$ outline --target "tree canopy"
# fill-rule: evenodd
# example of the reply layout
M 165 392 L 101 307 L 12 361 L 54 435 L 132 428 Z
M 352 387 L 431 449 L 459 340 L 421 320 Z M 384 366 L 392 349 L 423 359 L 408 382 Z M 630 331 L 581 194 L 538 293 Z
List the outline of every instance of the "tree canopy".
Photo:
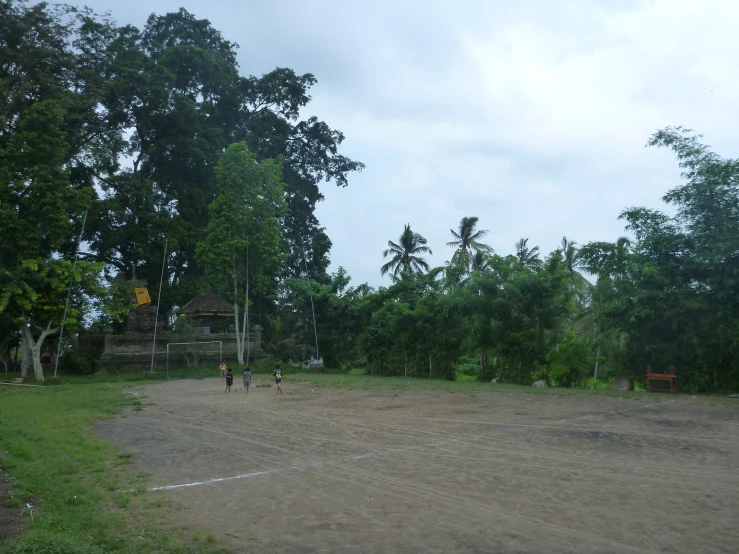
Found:
M 429 265 L 420 254 L 432 254 L 431 249 L 426 246 L 427 240 L 419 234 L 411 230 L 410 224 L 406 224 L 403 232 L 400 236 L 397 243 L 388 240 L 388 249 L 383 252 L 383 258 L 392 257 L 389 261 L 381 267 L 381 274 L 385 276 L 389 271 L 392 275 L 397 277 L 399 273 L 404 272 L 412 273 L 417 272 L 428 271 Z

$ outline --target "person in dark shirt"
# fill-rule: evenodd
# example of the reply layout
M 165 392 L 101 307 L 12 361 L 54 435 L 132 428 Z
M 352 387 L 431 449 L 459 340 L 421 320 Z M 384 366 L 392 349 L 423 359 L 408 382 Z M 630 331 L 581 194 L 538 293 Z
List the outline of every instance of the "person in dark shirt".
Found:
M 282 376 L 282 372 L 279 366 L 280 365 L 276 365 L 273 375 L 274 376 L 278 391 L 277 395 L 278 394 L 282 395 L 283 393 L 281 386 Z
M 226 386 L 225 393 L 227 393 L 231 392 L 231 387 L 233 383 L 233 374 L 232 372 L 229 368 L 226 374 Z

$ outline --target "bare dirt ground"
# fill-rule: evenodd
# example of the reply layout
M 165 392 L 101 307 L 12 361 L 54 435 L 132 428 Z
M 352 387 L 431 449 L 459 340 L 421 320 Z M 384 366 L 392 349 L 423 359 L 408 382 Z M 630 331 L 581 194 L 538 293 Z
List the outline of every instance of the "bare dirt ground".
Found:
M 686 396 L 642 395 L 637 399 L 593 396 L 415 391 L 398 392 L 321 388 L 285 383 L 285 397 L 276 398 L 274 386 L 224 394 L 220 379 L 172 382 L 132 390 L 144 398 L 145 409 L 97 425 L 98 435 L 135 454 L 140 468 L 150 473 L 152 487 L 172 487 L 151 493 L 165 495 L 180 508 L 173 515 L 180 524 L 216 534 L 236 552 L 299 553 L 417 553 L 436 552 L 467 553 L 710 553 L 739 551 L 739 403 Z

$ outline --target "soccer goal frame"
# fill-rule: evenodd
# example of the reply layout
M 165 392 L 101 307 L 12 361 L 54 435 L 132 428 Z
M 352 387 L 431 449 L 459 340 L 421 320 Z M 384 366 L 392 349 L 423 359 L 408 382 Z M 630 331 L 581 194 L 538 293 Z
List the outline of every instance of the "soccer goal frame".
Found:
M 195 341 L 191 342 L 187 342 L 167 343 L 166 348 L 166 369 L 167 381 L 169 378 L 169 362 L 170 346 L 179 345 L 211 344 L 219 344 L 219 358 L 222 362 L 223 358 L 223 341 Z

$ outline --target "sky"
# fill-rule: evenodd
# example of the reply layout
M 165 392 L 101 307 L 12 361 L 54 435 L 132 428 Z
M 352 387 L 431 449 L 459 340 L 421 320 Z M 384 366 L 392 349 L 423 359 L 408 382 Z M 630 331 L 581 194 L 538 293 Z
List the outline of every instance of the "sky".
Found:
M 239 44 L 238 59 L 242 74 L 260 75 L 280 66 L 315 75 L 318 81 L 303 117 L 316 116 L 347 135 L 341 153 L 367 164 L 363 173 L 351 175 L 346 189 L 323 183 L 324 199 L 316 214 L 333 242 L 330 271 L 345 267 L 354 283 L 389 284 L 379 273 L 388 239 L 396 240 L 406 223 L 428 239 L 430 265 L 442 265 L 452 255 L 450 230 L 465 216 L 479 216 L 479 227 L 489 231 L 486 241 L 502 256 L 513 252 L 516 240 L 527 238 L 545 254 L 557 248 L 563 236 L 582 244 L 596 240 L 613 240 L 626 233 L 618 215 L 630 205 L 667 209 L 660 198 L 681 180 L 672 152 L 645 148 L 649 135 L 666 126 L 683 126 L 700 132 L 719 154 L 735 158 L 738 147 L 736 100 L 739 96 L 739 41 L 736 37 L 739 3 L 731 0 L 558 0 L 459 0 L 417 0 L 360 2 L 353 0 L 214 0 L 207 2 L 164 0 L 89 0 L 87 4 L 99 12 L 110 10 L 118 23 L 142 27 L 149 13 L 163 13 L 183 7 L 199 18 L 208 19 L 227 39 Z

